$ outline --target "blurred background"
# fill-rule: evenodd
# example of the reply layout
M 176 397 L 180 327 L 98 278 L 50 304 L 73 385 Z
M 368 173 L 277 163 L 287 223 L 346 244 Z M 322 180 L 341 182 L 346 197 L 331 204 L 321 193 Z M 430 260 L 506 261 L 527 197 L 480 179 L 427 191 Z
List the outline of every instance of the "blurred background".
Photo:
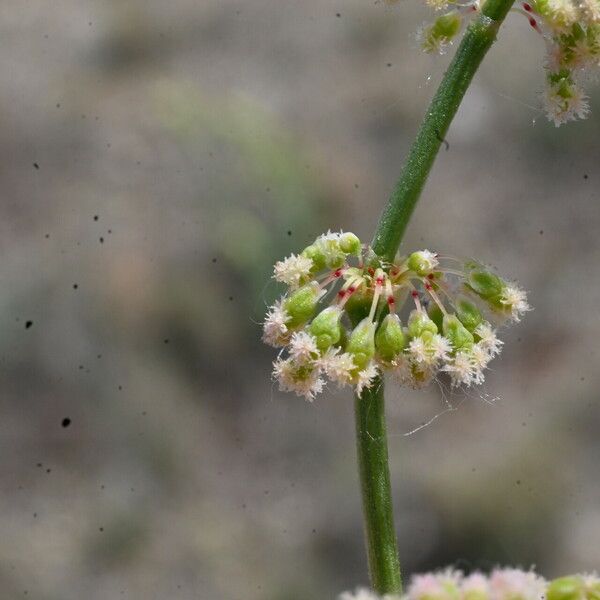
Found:
M 355 458 L 352 399 L 347 391 L 326 393 L 313 404 L 279 392 L 269 379 L 274 352 L 260 343 L 260 324 L 267 306 L 281 291 L 269 281 L 273 261 L 302 248 L 327 228 L 352 230 L 368 241 L 422 116 L 450 58 L 421 55 L 413 36 L 429 12 L 416 0 L 387 7 L 381 2 L 313 0 L 129 0 L 4 1 L 0 5 L 0 178 L 0 323 L 0 599 L 106 600 L 111 599 L 287 600 L 334 599 L 338 592 L 367 582 Z M 446 566 L 488 570 L 497 564 L 532 566 L 549 577 L 600 566 L 600 454 L 599 355 L 600 103 L 596 86 L 591 119 L 555 130 L 538 111 L 544 46 L 522 16 L 513 13 L 476 78 L 451 129 L 405 239 L 404 249 L 427 248 L 490 262 L 528 288 L 535 311 L 504 334 L 505 348 L 481 390 L 450 397 L 435 386 L 419 394 L 389 386 L 388 403 L 391 466 L 398 535 L 405 574 Z M 412 435 L 405 435 L 449 408 L 455 407 Z

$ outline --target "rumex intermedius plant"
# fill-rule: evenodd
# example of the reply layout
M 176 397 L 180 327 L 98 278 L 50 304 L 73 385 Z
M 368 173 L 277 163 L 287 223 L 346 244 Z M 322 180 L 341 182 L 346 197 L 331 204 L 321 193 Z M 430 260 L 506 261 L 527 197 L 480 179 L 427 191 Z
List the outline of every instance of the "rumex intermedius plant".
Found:
M 392 509 L 385 415 L 383 373 L 390 373 L 407 385 L 419 388 L 433 379 L 447 377 L 454 388 L 482 383 L 487 364 L 502 348 L 495 329 L 505 321 L 518 321 L 530 308 L 523 290 L 476 261 L 461 261 L 423 249 L 406 256 L 398 256 L 400 243 L 446 133 L 482 60 L 494 42 L 501 24 L 513 7 L 514 0 L 458 1 L 430 0 L 434 9 L 448 11 L 421 32 L 425 50 L 437 50 L 455 40 L 467 20 L 466 31 L 429 107 L 407 157 L 399 179 L 382 213 L 371 243 L 365 244 L 353 233 L 325 233 L 298 254 L 276 263 L 274 278 L 289 288 L 269 310 L 264 323 L 263 340 L 280 350 L 272 371 L 280 386 L 312 401 L 329 380 L 341 386 L 353 386 L 358 464 L 362 495 L 368 564 L 372 589 L 342 594 L 342 600 L 403 599 L 416 600 L 600 600 L 599 582 L 595 575 L 570 576 L 547 583 L 533 572 L 514 569 L 496 570 L 488 577 L 478 574 L 466 578 L 454 570 L 414 578 L 404 597 Z M 598 66 L 598 0 L 534 0 L 513 10 L 527 15 L 533 28 L 541 34 L 548 49 L 546 111 L 556 125 L 587 114 L 587 103 L 578 83 L 591 67 Z

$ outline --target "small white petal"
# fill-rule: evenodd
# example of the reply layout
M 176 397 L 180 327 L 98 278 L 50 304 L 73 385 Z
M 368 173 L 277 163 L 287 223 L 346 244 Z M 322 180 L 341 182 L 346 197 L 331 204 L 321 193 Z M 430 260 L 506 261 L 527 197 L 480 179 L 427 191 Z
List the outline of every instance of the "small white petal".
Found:
M 299 255 L 293 254 L 282 261 L 278 261 L 274 267 L 274 273 L 273 277 L 278 281 L 286 284 L 294 288 L 298 286 L 310 277 L 310 271 L 313 265 L 312 259 Z

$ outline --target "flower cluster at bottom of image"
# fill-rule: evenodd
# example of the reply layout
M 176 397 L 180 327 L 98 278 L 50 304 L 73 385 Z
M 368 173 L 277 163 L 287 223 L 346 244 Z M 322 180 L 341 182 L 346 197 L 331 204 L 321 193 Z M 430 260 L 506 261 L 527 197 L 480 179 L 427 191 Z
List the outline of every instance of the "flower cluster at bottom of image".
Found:
M 476 572 L 466 576 L 460 571 L 453 569 L 413 576 L 405 595 L 386 595 L 382 597 L 366 589 L 358 589 L 354 592 L 344 592 L 339 596 L 339 600 L 600 600 L 600 578 L 595 574 L 585 574 L 571 575 L 548 581 L 534 572 L 511 568 L 494 569 L 489 575 Z
M 282 350 L 273 365 L 273 375 L 282 391 L 291 391 L 311 401 L 323 389 L 327 378 L 339 386 L 354 386 L 358 395 L 373 386 L 380 374 L 390 371 L 403 384 L 417 389 L 442 376 L 448 377 L 451 387 L 468 386 L 483 383 L 489 361 L 500 352 L 503 342 L 497 338 L 497 327 L 509 321 L 519 321 L 521 316 L 530 309 L 525 292 L 513 283 L 504 279 L 477 261 L 463 261 L 424 249 L 388 262 L 380 258 L 354 234 L 329 232 L 319 237 L 301 252 L 276 263 L 273 278 L 288 286 L 288 290 L 268 311 L 263 324 L 263 342 Z

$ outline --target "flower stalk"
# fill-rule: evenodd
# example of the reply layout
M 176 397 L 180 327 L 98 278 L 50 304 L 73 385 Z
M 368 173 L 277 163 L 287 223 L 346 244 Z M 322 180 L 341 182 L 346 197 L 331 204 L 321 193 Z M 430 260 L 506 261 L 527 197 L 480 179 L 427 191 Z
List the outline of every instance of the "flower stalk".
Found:
M 384 390 L 383 381 L 379 379 L 371 388 L 364 391 L 361 397 L 355 397 L 355 411 L 358 464 L 364 510 L 365 530 L 369 570 L 372 588 L 379 593 L 401 593 L 402 585 L 394 521 L 390 482 L 384 401 Z
M 487 0 L 483 6 L 480 15 L 471 22 L 447 71 L 429 107 L 416 138 L 411 148 L 400 177 L 380 218 L 372 244 L 374 252 L 386 260 L 393 260 L 399 246 L 408 223 L 442 143 L 444 142 L 448 129 L 475 74 L 485 55 L 495 40 L 498 29 L 515 0 Z
M 480 15 L 470 24 L 454 57 L 433 99 L 410 151 L 400 177 L 380 218 L 372 244 L 372 250 L 384 260 L 393 261 L 406 228 L 449 127 L 472 80 L 485 55 L 495 40 L 498 29 L 515 0 L 486 0 Z M 394 525 L 388 459 L 383 385 L 376 384 L 355 398 L 355 408 L 357 447 L 364 516 L 367 553 L 372 587 L 379 594 L 398 594 L 402 592 L 402 586 L 396 536 Z

